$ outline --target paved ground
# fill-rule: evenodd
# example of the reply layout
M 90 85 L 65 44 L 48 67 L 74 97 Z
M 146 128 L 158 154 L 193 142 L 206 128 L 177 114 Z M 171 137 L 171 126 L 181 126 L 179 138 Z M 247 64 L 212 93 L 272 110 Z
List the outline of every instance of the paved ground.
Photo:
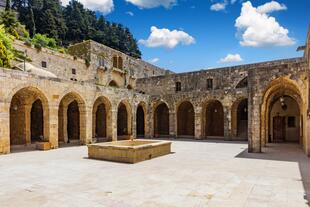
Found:
M 229 207 L 238 206 L 274 206 L 289 207 L 308 206 L 306 192 L 310 195 L 310 159 L 305 156 L 297 145 L 281 144 L 272 146 L 267 149 L 267 153 L 261 154 L 246 154 L 246 143 L 175 141 L 173 145 L 174 154 L 158 158 L 133 165 L 91 160 L 87 159 L 86 146 L 65 148 L 44 152 L 37 151 L 18 153 L 0 156 L 0 206 L 3 207 L 72 206 L 94 207 L 99 206 L 128 207 L 136 206 L 151 207 L 160 206 L 169 207 L 176 206 L 180 207 L 219 206 Z

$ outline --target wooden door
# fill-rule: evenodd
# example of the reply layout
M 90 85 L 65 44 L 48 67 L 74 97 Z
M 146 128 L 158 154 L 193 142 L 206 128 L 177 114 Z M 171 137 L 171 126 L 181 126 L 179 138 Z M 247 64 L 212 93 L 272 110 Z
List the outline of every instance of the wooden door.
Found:
M 273 118 L 273 142 L 281 142 L 285 141 L 285 130 L 286 132 L 285 128 L 286 124 L 285 126 L 285 117 L 281 116 L 277 116 Z

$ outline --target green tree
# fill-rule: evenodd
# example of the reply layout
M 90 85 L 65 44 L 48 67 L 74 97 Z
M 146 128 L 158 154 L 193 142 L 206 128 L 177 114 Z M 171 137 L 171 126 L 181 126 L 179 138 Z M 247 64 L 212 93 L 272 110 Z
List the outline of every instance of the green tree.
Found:
M 14 38 L 12 35 L 8 34 L 4 28 L 4 25 L 0 25 L 0 67 L 9 67 L 11 66 L 11 62 L 14 57 L 14 50 L 12 44 Z

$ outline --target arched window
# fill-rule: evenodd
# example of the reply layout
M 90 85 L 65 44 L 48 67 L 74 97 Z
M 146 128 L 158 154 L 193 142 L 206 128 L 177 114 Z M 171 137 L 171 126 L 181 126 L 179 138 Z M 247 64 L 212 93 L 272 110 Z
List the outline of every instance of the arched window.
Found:
M 118 57 L 118 67 L 119 69 L 123 69 L 123 61 L 122 57 Z
M 246 77 L 240 81 L 237 85 L 236 88 L 246 88 L 248 85 L 248 78 Z
M 116 68 L 118 67 L 118 59 L 115 55 L 113 58 L 113 67 Z

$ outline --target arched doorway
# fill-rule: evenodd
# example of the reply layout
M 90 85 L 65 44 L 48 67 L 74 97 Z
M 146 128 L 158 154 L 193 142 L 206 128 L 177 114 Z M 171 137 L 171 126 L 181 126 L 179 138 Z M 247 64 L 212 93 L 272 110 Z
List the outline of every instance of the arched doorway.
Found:
M 205 118 L 205 124 L 204 128 L 205 132 L 205 137 L 209 137 L 207 136 L 214 137 L 223 137 L 224 135 L 224 111 L 221 102 L 220 102 L 216 100 L 208 102 L 205 108 L 205 115 L 204 120 Z
M 117 81 L 112 80 L 111 82 L 110 80 L 109 86 L 112 87 L 118 88 L 119 87 L 117 83 L 115 82 Z
M 38 99 L 32 104 L 31 113 L 31 142 L 40 141 L 42 141 L 44 136 L 44 130 L 43 107 L 42 103 L 40 99 Z
M 180 104 L 177 111 L 177 134 L 179 137 L 182 136 L 189 136 L 193 137 L 195 133 L 195 117 L 194 108 L 192 104 L 189 102 L 187 101 Z
M 80 113 L 77 101 L 75 100 L 68 105 L 67 114 L 68 121 L 67 124 L 68 140 L 68 144 L 71 141 L 80 139 Z
M 242 140 L 247 140 L 248 138 L 248 99 L 244 98 L 243 98 L 234 102 L 233 106 L 232 104 L 231 119 L 232 120 L 231 125 L 232 137 L 235 138 Z
M 275 97 L 275 99 L 271 102 L 270 106 L 269 121 L 270 125 L 269 130 L 269 136 L 268 141 L 269 143 L 288 142 L 294 142 L 298 143 L 300 140 L 300 112 L 298 104 L 292 97 L 284 95 L 280 97 Z
M 112 114 L 111 113 L 111 105 L 109 101 L 106 97 L 99 97 L 95 102 L 93 106 L 93 127 L 92 125 L 93 130 L 92 130 L 94 141 L 98 142 L 103 141 L 110 141 L 112 136 L 111 129 L 111 118 Z
M 129 104 L 126 102 L 121 102 L 118 107 L 117 118 L 117 131 L 118 139 L 128 139 L 131 134 L 131 113 L 130 114 L 131 110 Z
M 303 135 L 303 124 L 306 118 L 303 112 L 303 101 L 300 94 L 300 91 L 293 81 L 289 79 L 285 78 L 280 78 L 273 81 L 267 89 L 264 94 L 261 109 L 261 145 L 264 146 L 268 143 L 292 142 L 299 143 L 303 145 L 305 142 Z
M 85 103 L 82 99 L 78 94 L 72 92 L 64 96 L 61 101 L 59 106 L 58 117 L 58 132 L 59 140 L 60 144 L 65 143 L 86 144 L 86 132 L 85 127 L 86 129 L 85 107 Z
M 32 87 L 28 87 L 22 89 L 15 93 L 11 100 L 10 109 L 10 145 L 24 145 L 34 143 L 38 141 L 49 141 L 49 130 L 48 126 L 49 122 L 48 103 L 46 98 L 44 94 L 36 88 Z
M 242 138 L 247 139 L 248 133 L 248 101 L 247 99 L 243 99 L 238 105 L 237 112 L 237 137 L 238 137 Z
M 139 105 L 137 109 L 136 118 L 136 126 L 137 136 L 140 137 L 144 137 L 145 135 L 145 114 L 144 109 L 142 105 Z
M 165 136 L 169 136 L 169 110 L 168 106 L 164 103 L 160 103 L 156 108 L 154 114 L 154 136 L 157 137 Z

